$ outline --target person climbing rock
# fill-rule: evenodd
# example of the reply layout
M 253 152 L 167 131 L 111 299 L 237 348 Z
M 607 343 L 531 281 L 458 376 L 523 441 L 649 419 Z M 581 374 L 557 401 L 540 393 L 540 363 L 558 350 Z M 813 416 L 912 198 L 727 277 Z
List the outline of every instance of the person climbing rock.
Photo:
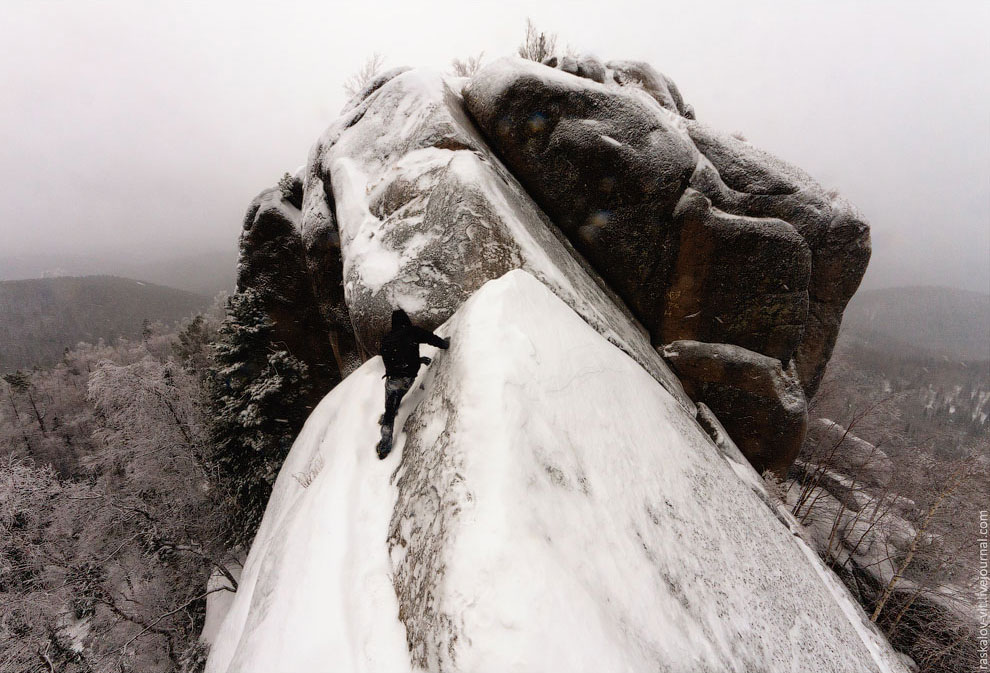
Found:
M 386 458 L 392 448 L 394 418 L 402 398 L 411 387 L 421 365 L 430 364 L 431 359 L 419 355 L 419 344 L 425 343 L 444 350 L 449 347 L 450 341 L 440 337 L 427 330 L 413 325 L 407 314 L 401 308 L 392 312 L 390 331 L 381 340 L 381 354 L 385 368 L 385 411 L 380 420 L 381 426 L 381 438 L 377 448 L 377 454 L 380 459 Z

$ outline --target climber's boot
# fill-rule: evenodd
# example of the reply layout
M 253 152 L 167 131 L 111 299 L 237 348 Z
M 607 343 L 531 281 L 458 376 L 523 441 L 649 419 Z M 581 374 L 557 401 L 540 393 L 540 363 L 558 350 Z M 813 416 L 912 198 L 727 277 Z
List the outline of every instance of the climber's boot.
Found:
M 382 426 L 381 431 L 381 438 L 376 449 L 378 458 L 383 459 L 388 456 L 392 448 L 392 426 Z

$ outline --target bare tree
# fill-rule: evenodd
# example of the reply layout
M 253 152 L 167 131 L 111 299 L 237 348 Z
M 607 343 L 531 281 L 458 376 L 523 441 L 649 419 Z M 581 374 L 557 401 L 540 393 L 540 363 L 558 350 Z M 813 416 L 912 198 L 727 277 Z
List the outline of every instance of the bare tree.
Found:
M 367 59 L 359 70 L 345 81 L 343 85 L 344 90 L 348 97 L 354 97 L 364 89 L 381 71 L 385 60 L 384 56 L 376 52 Z
M 557 35 L 553 33 L 546 33 L 538 30 L 533 23 L 531 19 L 527 18 L 526 23 L 526 31 L 524 41 L 518 48 L 518 53 L 521 57 L 538 62 L 542 62 L 556 53 L 557 47 Z
M 481 52 L 474 56 L 470 56 L 463 60 L 455 58 L 451 62 L 452 71 L 454 75 L 461 77 L 470 77 L 477 73 L 481 66 L 484 56 L 484 52 Z
M 835 571 L 896 649 L 909 655 L 924 673 L 942 673 L 974 669 L 975 627 L 966 599 L 975 593 L 972 562 L 979 508 L 985 499 L 986 468 L 987 438 L 967 438 L 967 444 L 953 447 L 953 434 L 921 432 L 909 426 L 909 394 L 889 385 L 879 386 L 859 368 L 842 362 L 840 357 L 831 362 L 829 375 L 808 410 L 819 419 L 818 431 L 810 433 L 789 477 L 787 499 L 795 516 L 807 528 L 825 562 Z M 838 414 L 842 421 L 829 428 L 821 416 Z M 872 451 L 859 441 L 868 435 Z

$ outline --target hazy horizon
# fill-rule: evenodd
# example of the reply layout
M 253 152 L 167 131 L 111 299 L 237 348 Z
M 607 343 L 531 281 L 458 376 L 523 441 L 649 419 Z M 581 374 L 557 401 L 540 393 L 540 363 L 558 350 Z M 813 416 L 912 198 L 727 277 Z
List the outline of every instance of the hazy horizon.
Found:
M 485 62 L 515 52 L 528 14 L 541 29 L 558 33 L 561 44 L 608 59 L 644 59 L 674 79 L 700 119 L 726 131 L 743 133 L 751 142 L 805 169 L 827 188 L 837 188 L 864 212 L 872 224 L 873 256 L 863 288 L 933 284 L 985 292 L 990 290 L 990 72 L 990 3 L 954 2 L 936 6 L 904 2 L 702 3 L 691 6 L 546 2 L 536 7 L 516 0 L 496 3 L 435 3 L 333 7 L 326 3 L 284 3 L 269 8 L 217 2 L 179 7 L 117 2 L 9 4 L 0 31 L 9 55 L 0 65 L 4 95 L 0 123 L 5 152 L 0 161 L 0 265 L 0 278 L 8 277 L 13 267 L 47 259 L 140 266 L 173 257 L 234 251 L 243 213 L 253 196 L 305 162 L 309 148 L 346 101 L 341 85 L 375 51 L 386 56 L 386 67 L 405 64 L 447 69 L 450 60 L 485 52 Z

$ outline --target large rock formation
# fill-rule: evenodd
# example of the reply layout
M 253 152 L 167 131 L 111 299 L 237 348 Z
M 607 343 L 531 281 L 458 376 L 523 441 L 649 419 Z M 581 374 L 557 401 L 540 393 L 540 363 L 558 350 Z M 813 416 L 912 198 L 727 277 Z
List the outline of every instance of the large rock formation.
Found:
M 746 217 L 774 218 L 788 222 L 804 239 L 811 253 L 810 273 L 807 284 L 807 317 L 793 358 L 806 395 L 810 397 L 816 392 L 835 343 L 843 309 L 859 285 L 870 257 L 869 226 L 857 209 L 838 195 L 827 192 L 803 171 L 731 135 L 720 133 L 698 122 L 685 122 L 688 132 L 705 157 L 692 177 L 691 186 L 710 198 L 714 207 Z
M 241 292 L 250 289 L 255 291 L 274 326 L 273 343 L 283 344 L 287 351 L 306 365 L 312 382 L 314 398 L 310 402 L 313 407 L 324 394 L 341 380 L 341 373 L 329 347 L 330 328 L 319 313 L 306 263 L 304 250 L 298 227 L 301 191 L 292 192 L 287 185 L 285 191 L 279 187 L 265 190 L 253 200 L 244 218 L 237 278 L 237 290 Z
M 373 79 L 315 144 L 303 171 L 252 204 L 245 226 L 242 283 L 285 286 L 277 321 L 300 348 L 332 348 L 335 368 L 348 375 L 308 420 L 282 470 L 207 667 L 212 672 L 287 670 L 574 671 L 900 671 L 895 656 L 811 550 L 797 538 L 795 521 L 769 496 L 756 469 L 786 473 L 806 431 L 806 395 L 813 394 L 834 342 L 843 306 L 858 284 L 869 255 L 868 228 L 851 206 L 825 193 L 804 172 L 700 124 L 672 81 L 643 63 L 566 57 L 551 66 L 506 59 L 465 80 L 400 67 Z M 373 456 L 382 401 L 379 342 L 394 307 L 404 307 L 416 323 L 452 337 L 453 345 L 420 376 L 399 411 L 395 452 L 383 464 Z
M 371 81 L 313 147 L 304 171 L 287 186 L 285 203 L 296 213 L 310 283 L 340 370 L 344 375 L 375 354 L 393 308 L 402 307 L 424 328 L 442 324 L 484 283 L 518 267 L 533 273 L 604 336 L 624 350 L 691 409 L 693 405 L 656 349 L 675 342 L 696 342 L 688 368 L 682 347 L 680 372 L 694 400 L 707 403 L 755 466 L 785 472 L 804 436 L 806 397 L 814 394 L 834 344 L 845 303 L 857 287 L 869 256 L 868 226 L 850 204 L 826 192 L 801 170 L 700 122 L 671 80 L 644 63 L 565 57 L 550 66 L 517 59 L 497 60 L 468 81 L 405 68 L 390 70 Z M 759 370 L 758 385 L 741 373 Z M 722 361 L 701 362 L 717 352 Z
M 532 275 L 516 270 L 478 290 L 439 331 L 453 342 L 418 379 L 396 422 L 402 432 L 388 461 L 374 457 L 381 389 L 381 360 L 368 361 L 325 399 L 304 428 L 283 468 L 206 668 L 209 673 L 288 671 L 520 671 L 764 671 L 900 672 L 896 656 L 842 587 L 794 532 L 786 514 L 773 508 L 757 474 L 738 460 L 729 440 L 722 438 L 723 457 L 684 407 L 633 360 L 603 338 Z
M 403 307 L 416 323 L 431 329 L 445 321 L 480 286 L 514 268 L 524 268 L 540 278 L 589 323 L 623 349 L 688 405 L 680 386 L 622 302 L 572 248 L 485 144 L 464 112 L 457 82 L 449 82 L 435 74 L 420 70 L 398 72 L 355 105 L 323 135 L 309 156 L 302 226 L 307 241 L 311 232 L 327 230 L 339 238 L 344 299 L 363 357 L 377 354 L 379 340 L 388 326 L 392 307 Z M 335 219 L 327 206 L 335 205 Z
M 670 80 L 643 63 L 615 61 L 596 69 L 571 58 L 547 65 L 503 58 L 480 71 L 464 89 L 466 107 L 495 151 L 578 250 L 628 304 L 658 347 L 681 339 L 728 344 L 753 351 L 739 362 L 761 355 L 777 359 L 801 383 L 796 393 L 790 385 L 786 401 L 767 398 L 755 418 L 770 419 L 782 408 L 804 408 L 804 397 L 815 394 L 835 341 L 844 306 L 858 285 L 869 257 L 869 234 L 864 219 L 845 201 L 828 194 L 804 172 L 736 138 L 719 133 L 694 120 L 694 113 Z M 786 436 L 778 426 L 752 421 L 740 446 L 755 463 L 785 471 L 803 437 L 804 422 L 788 423 Z M 745 381 L 720 380 L 717 397 L 711 384 L 688 386 L 713 409 L 724 408 L 726 396 L 749 397 L 751 411 L 762 397 L 752 398 Z
M 676 258 L 678 234 L 671 225 L 672 214 L 699 160 L 699 153 L 676 119 L 647 98 L 638 96 L 532 62 L 514 59 L 500 61 L 480 71 L 464 90 L 467 108 L 498 154 L 554 222 L 627 303 L 651 334 L 657 334 L 663 316 L 668 278 Z
M 786 476 L 787 470 L 800 451 L 806 428 L 807 409 L 804 395 L 792 371 L 784 371 L 779 360 L 732 345 L 705 343 L 680 339 L 666 346 L 662 352 L 681 379 L 689 396 L 702 400 L 712 410 L 757 472 L 772 470 L 782 479 Z

